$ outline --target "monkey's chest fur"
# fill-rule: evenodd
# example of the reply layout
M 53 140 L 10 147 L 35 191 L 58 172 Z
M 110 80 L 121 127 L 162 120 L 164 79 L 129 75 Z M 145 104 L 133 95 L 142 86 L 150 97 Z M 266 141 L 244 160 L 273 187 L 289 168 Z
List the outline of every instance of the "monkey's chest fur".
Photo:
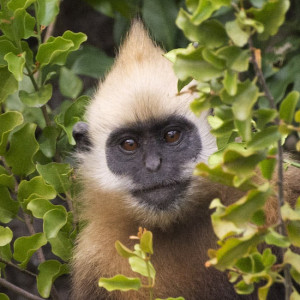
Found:
M 181 296 L 188 300 L 218 300 L 221 294 L 223 299 L 257 299 L 253 296 L 242 297 L 235 294 L 233 287 L 229 282 L 226 274 L 204 266 L 207 256 L 207 249 L 216 247 L 216 240 L 210 225 L 210 218 L 208 209 L 185 220 L 185 222 L 174 224 L 164 231 L 160 229 L 151 228 L 154 238 L 153 244 L 154 254 L 151 260 L 156 270 L 156 278 L 154 296 L 158 298 L 177 297 Z M 88 224 L 81 233 L 77 245 L 73 267 L 74 283 L 75 288 L 71 299 L 87 299 L 91 300 L 98 299 L 148 299 L 147 292 L 126 292 L 122 293 L 116 292 L 107 293 L 104 289 L 98 287 L 98 281 L 100 277 L 114 277 L 117 273 L 132 277 L 138 276 L 130 270 L 128 260 L 119 256 L 114 247 L 115 240 L 119 240 L 131 249 L 136 242 L 128 239 L 129 235 L 134 235 L 142 224 L 135 222 L 127 215 L 122 215 L 111 206 L 111 209 Z
M 234 290 L 225 275 L 211 268 L 207 269 L 204 265 L 208 258 L 206 254 L 208 248 L 216 247 L 214 239 L 211 239 L 213 231 L 205 225 L 209 216 L 204 215 L 196 220 L 190 220 L 185 224 L 176 224 L 169 230 L 152 229 L 154 240 L 154 254 L 151 260 L 156 270 L 156 277 L 154 295 L 161 298 L 184 296 L 186 300 L 191 299 L 199 300 L 203 299 L 218 299 L 221 293 L 223 299 L 234 299 Z M 139 224 L 130 224 L 123 221 L 117 228 L 111 223 L 106 226 L 96 230 L 97 222 L 90 223 L 81 234 L 77 251 L 77 258 L 74 269 L 77 273 L 76 280 L 81 282 L 81 288 L 77 290 L 78 295 L 74 299 L 147 299 L 147 292 L 127 292 L 123 293 L 113 292 L 109 294 L 102 288 L 96 287 L 100 277 L 112 277 L 119 273 L 131 277 L 137 277 L 130 269 L 128 260 L 119 256 L 114 247 L 115 240 L 119 240 L 131 249 L 136 242 L 126 238 L 136 233 Z

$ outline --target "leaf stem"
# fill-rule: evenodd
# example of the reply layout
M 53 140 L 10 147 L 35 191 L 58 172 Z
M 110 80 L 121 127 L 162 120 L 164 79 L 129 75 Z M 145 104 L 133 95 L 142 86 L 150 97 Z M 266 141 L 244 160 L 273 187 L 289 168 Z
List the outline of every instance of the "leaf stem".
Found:
M 283 173 L 283 148 L 280 140 L 278 140 L 277 145 L 278 149 L 277 158 L 278 178 L 277 182 L 278 188 L 278 203 L 279 207 L 278 212 L 279 221 L 278 230 L 279 234 L 286 236 L 286 231 L 284 223 L 280 211 L 280 207 L 284 206 L 284 193 L 283 182 L 284 178 Z M 252 61 L 256 75 L 260 83 L 265 95 L 269 102 L 271 108 L 276 110 L 276 106 L 274 98 L 269 89 L 267 85 L 262 71 L 258 63 L 257 58 L 255 54 L 255 49 L 253 45 L 253 41 L 250 37 L 248 41 L 251 53 Z M 284 268 L 285 288 L 285 300 L 289 300 L 292 292 L 292 282 L 290 272 L 290 266 L 286 264 Z M 275 124 L 279 126 L 280 120 L 277 116 L 275 119 Z M 282 247 L 281 253 L 283 258 L 285 250 Z
M 153 284 L 150 272 L 150 267 L 149 263 L 150 257 L 146 257 L 145 261 L 146 263 L 148 276 L 149 292 L 149 299 L 152 300 L 153 300 Z
M 43 298 L 40 298 L 40 297 L 30 293 L 23 289 L 7 281 L 6 279 L 0 278 L 0 285 L 1 285 L 6 288 L 26 298 L 26 299 L 39 300 L 43 300 Z
M 38 5 L 40 5 L 36 2 L 34 2 L 34 6 L 35 14 L 36 18 L 35 18 L 36 20 L 37 34 L 38 32 L 37 36 L 38 42 L 38 46 L 40 46 L 41 42 L 41 29 L 39 19 L 37 16 L 38 10 Z

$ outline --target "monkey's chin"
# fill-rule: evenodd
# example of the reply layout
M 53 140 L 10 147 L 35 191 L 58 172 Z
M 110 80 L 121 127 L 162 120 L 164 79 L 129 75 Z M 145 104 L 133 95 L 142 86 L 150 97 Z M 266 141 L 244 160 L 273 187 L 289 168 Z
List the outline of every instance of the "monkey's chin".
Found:
M 151 187 L 143 189 L 136 190 L 131 193 L 143 207 L 148 207 L 152 210 L 162 211 L 166 211 L 174 209 L 178 207 L 180 200 L 185 193 L 188 188 L 190 184 L 190 180 L 185 180 L 187 181 L 178 182 L 170 184 L 158 185 Z

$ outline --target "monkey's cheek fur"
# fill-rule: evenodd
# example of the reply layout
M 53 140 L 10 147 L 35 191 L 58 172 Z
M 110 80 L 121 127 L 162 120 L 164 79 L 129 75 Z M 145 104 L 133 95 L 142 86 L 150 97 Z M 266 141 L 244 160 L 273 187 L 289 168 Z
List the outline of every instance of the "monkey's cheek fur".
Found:
M 180 182 L 174 183 L 167 185 L 161 185 L 150 188 L 132 191 L 131 193 L 135 198 L 138 202 L 144 206 L 148 206 L 152 210 L 163 211 L 167 211 L 174 208 L 174 206 L 177 206 L 179 201 L 183 197 L 191 183 L 191 180 L 187 180 Z

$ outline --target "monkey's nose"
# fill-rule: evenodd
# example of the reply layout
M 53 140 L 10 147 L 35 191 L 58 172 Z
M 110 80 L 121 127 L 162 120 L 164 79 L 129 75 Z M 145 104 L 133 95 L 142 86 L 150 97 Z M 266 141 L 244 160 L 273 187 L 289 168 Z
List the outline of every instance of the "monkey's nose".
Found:
M 150 154 L 145 157 L 145 166 L 147 170 L 151 172 L 155 172 L 158 171 L 161 165 L 162 160 L 160 156 L 158 155 Z

